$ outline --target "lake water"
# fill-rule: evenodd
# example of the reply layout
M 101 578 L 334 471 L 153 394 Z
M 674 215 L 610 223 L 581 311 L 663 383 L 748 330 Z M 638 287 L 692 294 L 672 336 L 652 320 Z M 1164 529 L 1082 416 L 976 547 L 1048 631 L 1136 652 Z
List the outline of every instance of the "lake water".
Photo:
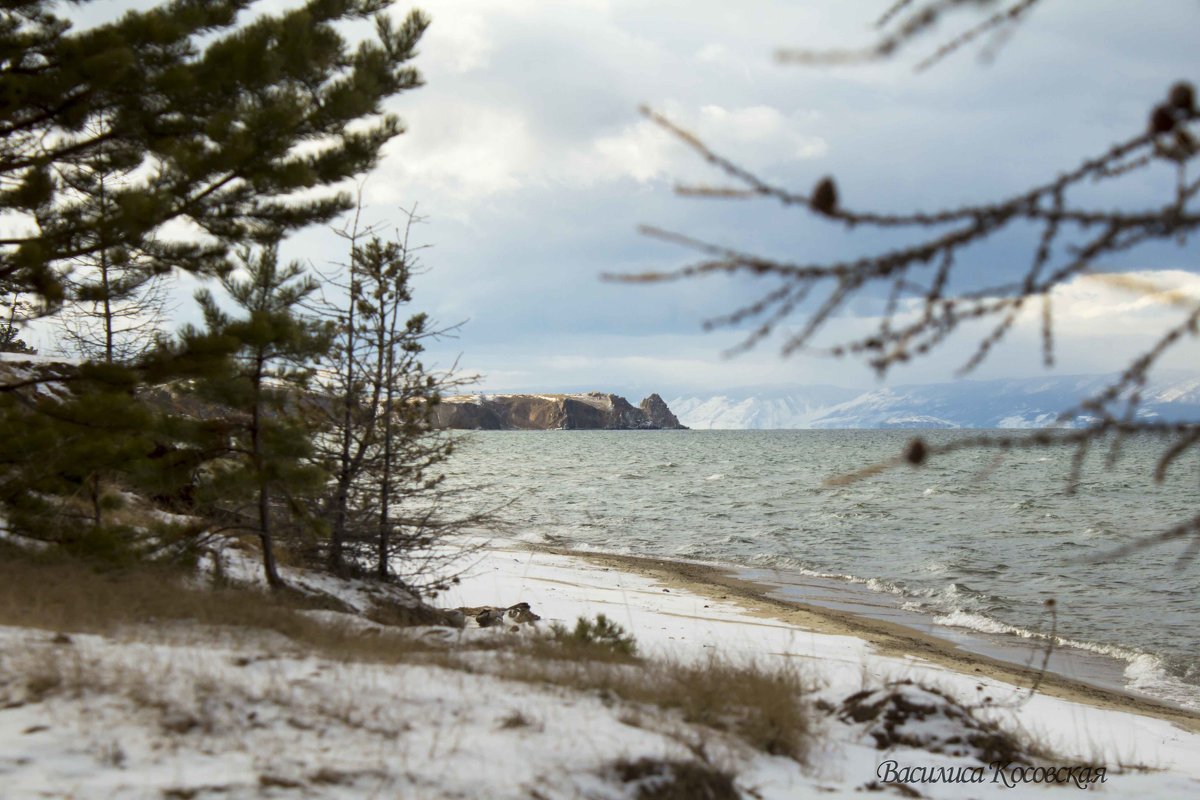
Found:
M 1200 559 L 1179 564 L 1185 543 L 1170 543 L 1115 560 L 1096 562 L 1096 556 L 1195 515 L 1197 459 L 1183 460 L 1165 484 L 1154 484 L 1150 476 L 1162 442 L 1152 438 L 1125 442 L 1120 460 L 1107 468 L 1103 452 L 1088 458 L 1076 496 L 1066 494 L 1071 453 L 1063 450 L 962 451 L 914 468 L 905 465 L 848 485 L 829 486 L 826 479 L 898 455 L 914 431 L 550 431 L 469 433 L 449 467 L 452 482 L 476 485 L 475 502 L 485 505 L 514 501 L 504 512 L 518 538 L 583 549 L 703 561 L 748 568 L 763 581 L 785 586 L 845 586 L 848 598 L 870 592 L 891 607 L 953 637 L 968 630 L 1026 645 L 1049 632 L 1045 600 L 1057 601 L 1057 636 L 1063 649 L 1117 660 L 1124 687 L 1191 708 L 1200 707 Z M 974 432 L 922 431 L 928 441 L 941 442 Z

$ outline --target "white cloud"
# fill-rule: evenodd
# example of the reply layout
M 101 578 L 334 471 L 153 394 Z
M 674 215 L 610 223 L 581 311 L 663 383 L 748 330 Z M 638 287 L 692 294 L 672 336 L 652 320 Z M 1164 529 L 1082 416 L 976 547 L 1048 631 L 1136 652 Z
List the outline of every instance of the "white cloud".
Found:
M 674 123 L 696 135 L 709 146 L 739 163 L 755 169 L 824 156 L 828 146 L 823 138 L 810 132 L 817 117 L 812 111 L 799 111 L 787 114 L 774 107 L 763 105 L 729 108 L 711 104 L 689 109 L 679 102 L 667 103 L 663 113 Z M 643 120 L 626 126 L 617 132 L 596 137 L 570 160 L 573 174 L 591 182 L 630 177 L 641 183 L 657 179 L 698 180 L 711 177 L 711 171 L 678 139 L 650 120 Z
M 597 137 L 591 144 L 591 149 L 577 156 L 575 169 L 582 175 L 588 175 L 592 180 L 626 175 L 641 183 L 662 177 L 671 162 L 674 149 L 679 146 L 665 131 L 647 120 L 627 126 L 616 134 Z
M 1097 323 L 1103 324 L 1103 332 L 1110 335 L 1115 332 L 1150 334 L 1163 330 L 1164 324 L 1179 307 L 1200 303 L 1200 275 L 1180 270 L 1144 270 L 1083 276 L 1059 287 L 1051 294 L 1056 323 L 1060 328 L 1073 333 L 1098 334 Z M 1023 321 L 1028 322 L 1035 312 L 1029 311 Z
M 469 198 L 516 190 L 527 184 L 541 170 L 542 146 L 530 128 L 528 120 L 519 110 L 481 104 L 450 103 L 426 104 L 421 110 L 420 122 L 389 145 L 389 160 L 384 169 L 392 175 L 382 183 L 411 185 L 415 181 L 424 189 L 448 193 L 468 202 Z
M 706 105 L 701 108 L 696 125 L 697 133 L 716 148 L 725 143 L 744 152 L 740 157 L 754 160 L 764 164 L 819 157 L 827 152 L 827 143 L 819 136 L 809 133 L 818 117 L 814 112 L 805 110 L 785 114 L 778 109 L 767 105 L 759 105 L 730 109 L 715 105 Z
M 433 74 L 449 73 L 461 75 L 487 68 L 494 46 L 487 33 L 485 20 L 480 14 L 467 11 L 460 11 L 434 21 L 421 43 L 421 56 L 419 60 L 422 69 Z
M 1050 294 L 1055 363 L 1053 371 L 1059 374 L 1104 374 L 1120 371 L 1145 352 L 1170 328 L 1182 322 L 1186 313 L 1200 302 L 1200 275 L 1180 270 L 1166 269 L 1079 276 L 1059 286 Z M 1021 377 L 1046 371 L 1042 361 L 1042 302 L 1036 297 L 1026 305 L 1003 342 L 995 347 L 972 378 Z M 961 326 L 946 344 L 931 354 L 902 367 L 891 377 L 890 383 L 951 380 L 1000 319 L 994 318 Z M 1195 372 L 1200 350 L 1200 339 L 1186 336 L 1165 354 L 1159 367 Z M 878 317 L 840 317 L 826 326 L 826 340 L 864 335 L 878 328 Z M 905 318 L 916 320 L 915 304 Z
M 712 175 L 686 146 L 650 120 L 635 121 L 614 132 L 601 133 L 580 144 L 545 129 L 534 129 L 537 122 L 520 109 L 480 103 L 446 101 L 422 106 L 416 124 L 389 147 L 389 158 L 382 168 L 395 176 L 386 183 L 418 181 L 424 187 L 451 193 L 466 202 L 535 185 L 555 185 L 580 188 L 629 177 L 640 183 L 661 179 L 702 179 Z M 689 110 L 679 103 L 670 103 L 670 117 L 720 151 L 753 168 L 821 157 L 827 150 L 825 139 L 810 133 L 816 116 L 807 110 L 786 114 L 776 108 L 760 105 L 735 108 L 707 105 Z
M 621 337 L 605 336 L 604 341 L 608 353 L 576 352 L 530 356 L 528 345 L 520 353 L 499 351 L 486 354 L 488 363 L 500 365 L 498 369 L 489 369 L 481 384 L 489 391 L 548 391 L 558 389 L 609 391 L 626 387 L 638 387 L 639 391 L 673 391 L 681 387 L 707 391 L 718 391 L 735 386 L 764 385 L 803 382 L 797 362 L 782 364 L 773 353 L 754 354 L 738 359 L 723 359 L 719 354 L 722 344 L 719 336 L 706 337 L 686 343 L 673 336 Z M 591 344 L 568 343 L 564 346 L 592 349 Z M 655 351 L 662 355 L 645 355 Z M 809 366 L 808 374 L 815 375 Z
M 714 42 L 705 45 L 696 52 L 694 57 L 699 61 L 708 63 L 721 64 L 736 63 L 737 60 L 730 48 L 723 44 Z

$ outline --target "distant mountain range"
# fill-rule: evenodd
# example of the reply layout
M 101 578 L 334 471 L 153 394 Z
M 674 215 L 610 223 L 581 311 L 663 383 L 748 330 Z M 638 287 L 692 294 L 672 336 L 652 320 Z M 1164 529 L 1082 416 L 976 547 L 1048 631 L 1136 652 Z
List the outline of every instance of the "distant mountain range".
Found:
M 1058 426 L 1072 427 L 1087 421 L 1086 417 L 1058 424 L 1058 414 L 1110 384 L 1115 377 L 1091 375 L 898 386 L 865 391 L 818 385 L 779 390 L 741 390 L 718 395 L 677 397 L 668 403 L 682 424 L 694 429 L 899 428 L 1030 428 Z M 1149 384 L 1143 394 L 1140 415 L 1171 420 L 1200 420 L 1200 376 L 1175 374 Z

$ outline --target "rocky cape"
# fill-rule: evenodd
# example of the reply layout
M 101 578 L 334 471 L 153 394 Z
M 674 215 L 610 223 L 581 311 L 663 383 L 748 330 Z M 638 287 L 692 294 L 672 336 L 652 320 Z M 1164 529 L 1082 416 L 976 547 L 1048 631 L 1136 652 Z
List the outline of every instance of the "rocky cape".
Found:
M 518 394 L 464 395 L 444 398 L 435 410 L 435 426 L 441 428 L 484 430 L 624 430 L 685 429 L 659 394 L 651 394 L 636 407 L 619 395 L 599 392 L 578 394 Z

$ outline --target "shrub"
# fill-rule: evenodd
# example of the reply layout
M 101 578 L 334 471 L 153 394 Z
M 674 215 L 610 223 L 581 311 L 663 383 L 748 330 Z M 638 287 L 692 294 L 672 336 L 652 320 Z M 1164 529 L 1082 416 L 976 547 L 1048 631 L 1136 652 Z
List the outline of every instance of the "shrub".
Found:
M 665 761 L 643 758 L 636 761 L 620 761 L 613 765 L 616 775 L 620 781 L 636 791 L 635 800 L 737 800 L 740 796 L 734 785 L 733 776 L 729 773 L 699 761 Z
M 637 653 L 636 639 L 619 624 L 609 619 L 604 614 L 598 614 L 593 622 L 584 617 L 579 617 L 573 631 L 558 623 L 551 625 L 551 633 L 554 640 L 562 644 L 587 650 L 594 649 L 627 658 L 635 658 Z

